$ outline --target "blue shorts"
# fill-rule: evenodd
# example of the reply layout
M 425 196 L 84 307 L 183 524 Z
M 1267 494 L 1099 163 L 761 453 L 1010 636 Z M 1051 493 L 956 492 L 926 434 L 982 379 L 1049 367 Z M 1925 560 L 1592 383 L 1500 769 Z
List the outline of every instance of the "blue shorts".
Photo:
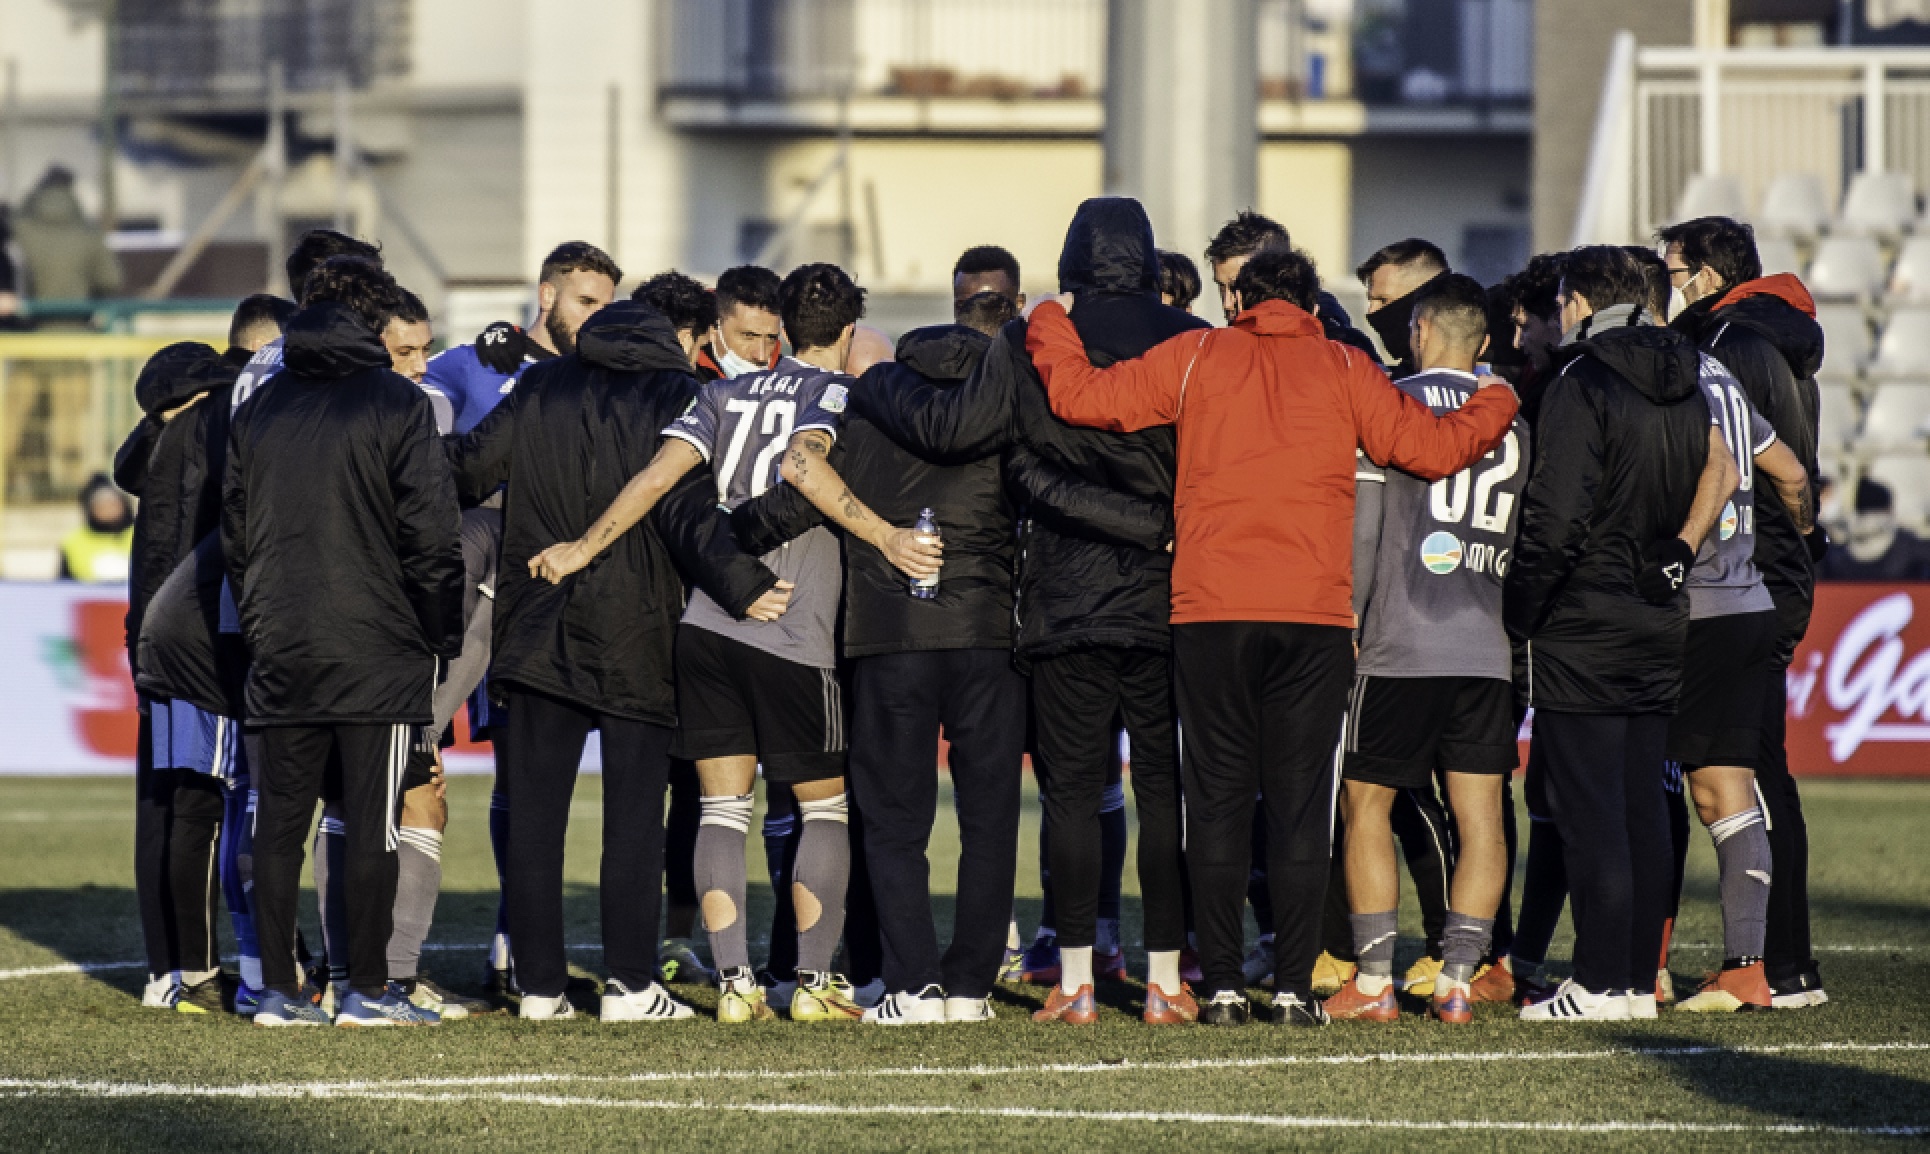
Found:
M 246 776 L 248 772 L 241 725 L 234 720 L 207 712 L 181 699 L 157 699 L 150 702 L 150 724 L 153 764 L 156 769 L 192 770 L 226 780 Z

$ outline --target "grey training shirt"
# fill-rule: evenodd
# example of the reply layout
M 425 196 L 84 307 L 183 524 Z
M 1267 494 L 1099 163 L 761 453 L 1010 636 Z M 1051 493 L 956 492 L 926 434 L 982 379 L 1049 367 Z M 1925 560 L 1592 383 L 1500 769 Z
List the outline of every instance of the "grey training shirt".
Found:
M 1739 382 L 1721 362 L 1704 353 L 1700 359 L 1700 384 L 1713 420 L 1736 460 L 1740 474 L 1739 485 L 1724 508 L 1715 529 L 1704 539 L 1687 582 L 1692 620 L 1774 610 L 1774 603 L 1753 561 L 1755 544 L 1754 457 L 1769 448 L 1777 439 L 1773 426 L 1753 408 Z

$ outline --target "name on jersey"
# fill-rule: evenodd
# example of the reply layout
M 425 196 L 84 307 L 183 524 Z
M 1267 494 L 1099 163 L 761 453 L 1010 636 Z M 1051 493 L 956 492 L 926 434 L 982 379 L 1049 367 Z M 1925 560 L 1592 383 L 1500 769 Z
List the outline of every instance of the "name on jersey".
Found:
M 1438 412 L 1444 410 L 1452 411 L 1461 408 L 1472 394 L 1455 388 L 1439 385 L 1424 385 L 1423 390 L 1425 403 Z
M 757 397 L 771 395 L 796 395 L 804 382 L 804 378 L 788 374 L 766 377 L 751 384 L 744 390 L 747 397 Z

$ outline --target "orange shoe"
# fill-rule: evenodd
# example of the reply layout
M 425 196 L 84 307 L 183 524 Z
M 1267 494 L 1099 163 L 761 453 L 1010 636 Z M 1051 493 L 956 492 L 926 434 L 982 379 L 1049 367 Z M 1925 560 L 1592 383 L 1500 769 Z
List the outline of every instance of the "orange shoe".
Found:
M 1059 986 L 1053 986 L 1044 1007 L 1033 1014 L 1033 1020 L 1040 1023 L 1059 1022 L 1074 1025 L 1088 1025 L 1096 1022 L 1098 1016 L 1092 985 L 1088 984 L 1080 987 L 1076 993 L 1067 996 Z
M 1471 1022 L 1472 1016 L 1470 997 L 1470 987 L 1457 982 L 1438 980 L 1436 990 L 1429 1002 L 1428 1015 L 1446 1024 L 1465 1025 Z
M 1362 1020 L 1380 1022 L 1394 1022 L 1399 1016 L 1395 985 L 1391 983 L 1377 996 L 1366 995 L 1360 988 L 1357 979 L 1349 982 L 1323 1003 L 1328 1016 L 1335 1020 Z
M 1145 1008 L 1142 1018 L 1147 1025 L 1174 1025 L 1196 1022 L 1198 1017 L 1199 1008 L 1190 986 L 1183 982 L 1177 995 L 1168 995 L 1156 985 L 1149 983 L 1146 988 Z
M 1685 1000 L 1675 1008 L 1680 1012 L 1705 1013 L 1750 1012 L 1770 1009 L 1772 1005 L 1772 992 L 1767 982 L 1763 962 L 1757 961 L 1748 965 L 1726 968 L 1708 977 L 1695 995 Z
M 1513 1004 L 1516 992 L 1516 984 L 1508 959 L 1504 957 L 1498 962 L 1483 969 L 1471 983 L 1470 1001 L 1504 1004 Z

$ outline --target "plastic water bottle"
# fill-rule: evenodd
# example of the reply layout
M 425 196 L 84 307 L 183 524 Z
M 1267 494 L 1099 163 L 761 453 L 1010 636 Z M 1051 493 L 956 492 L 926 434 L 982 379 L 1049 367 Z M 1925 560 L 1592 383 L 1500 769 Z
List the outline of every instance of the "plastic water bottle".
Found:
M 942 536 L 931 509 L 925 507 L 912 528 L 919 535 L 922 542 L 935 544 L 942 541 Z M 936 598 L 939 582 L 939 575 L 935 574 L 928 578 L 911 580 L 909 584 L 909 594 L 915 598 L 929 600 Z

